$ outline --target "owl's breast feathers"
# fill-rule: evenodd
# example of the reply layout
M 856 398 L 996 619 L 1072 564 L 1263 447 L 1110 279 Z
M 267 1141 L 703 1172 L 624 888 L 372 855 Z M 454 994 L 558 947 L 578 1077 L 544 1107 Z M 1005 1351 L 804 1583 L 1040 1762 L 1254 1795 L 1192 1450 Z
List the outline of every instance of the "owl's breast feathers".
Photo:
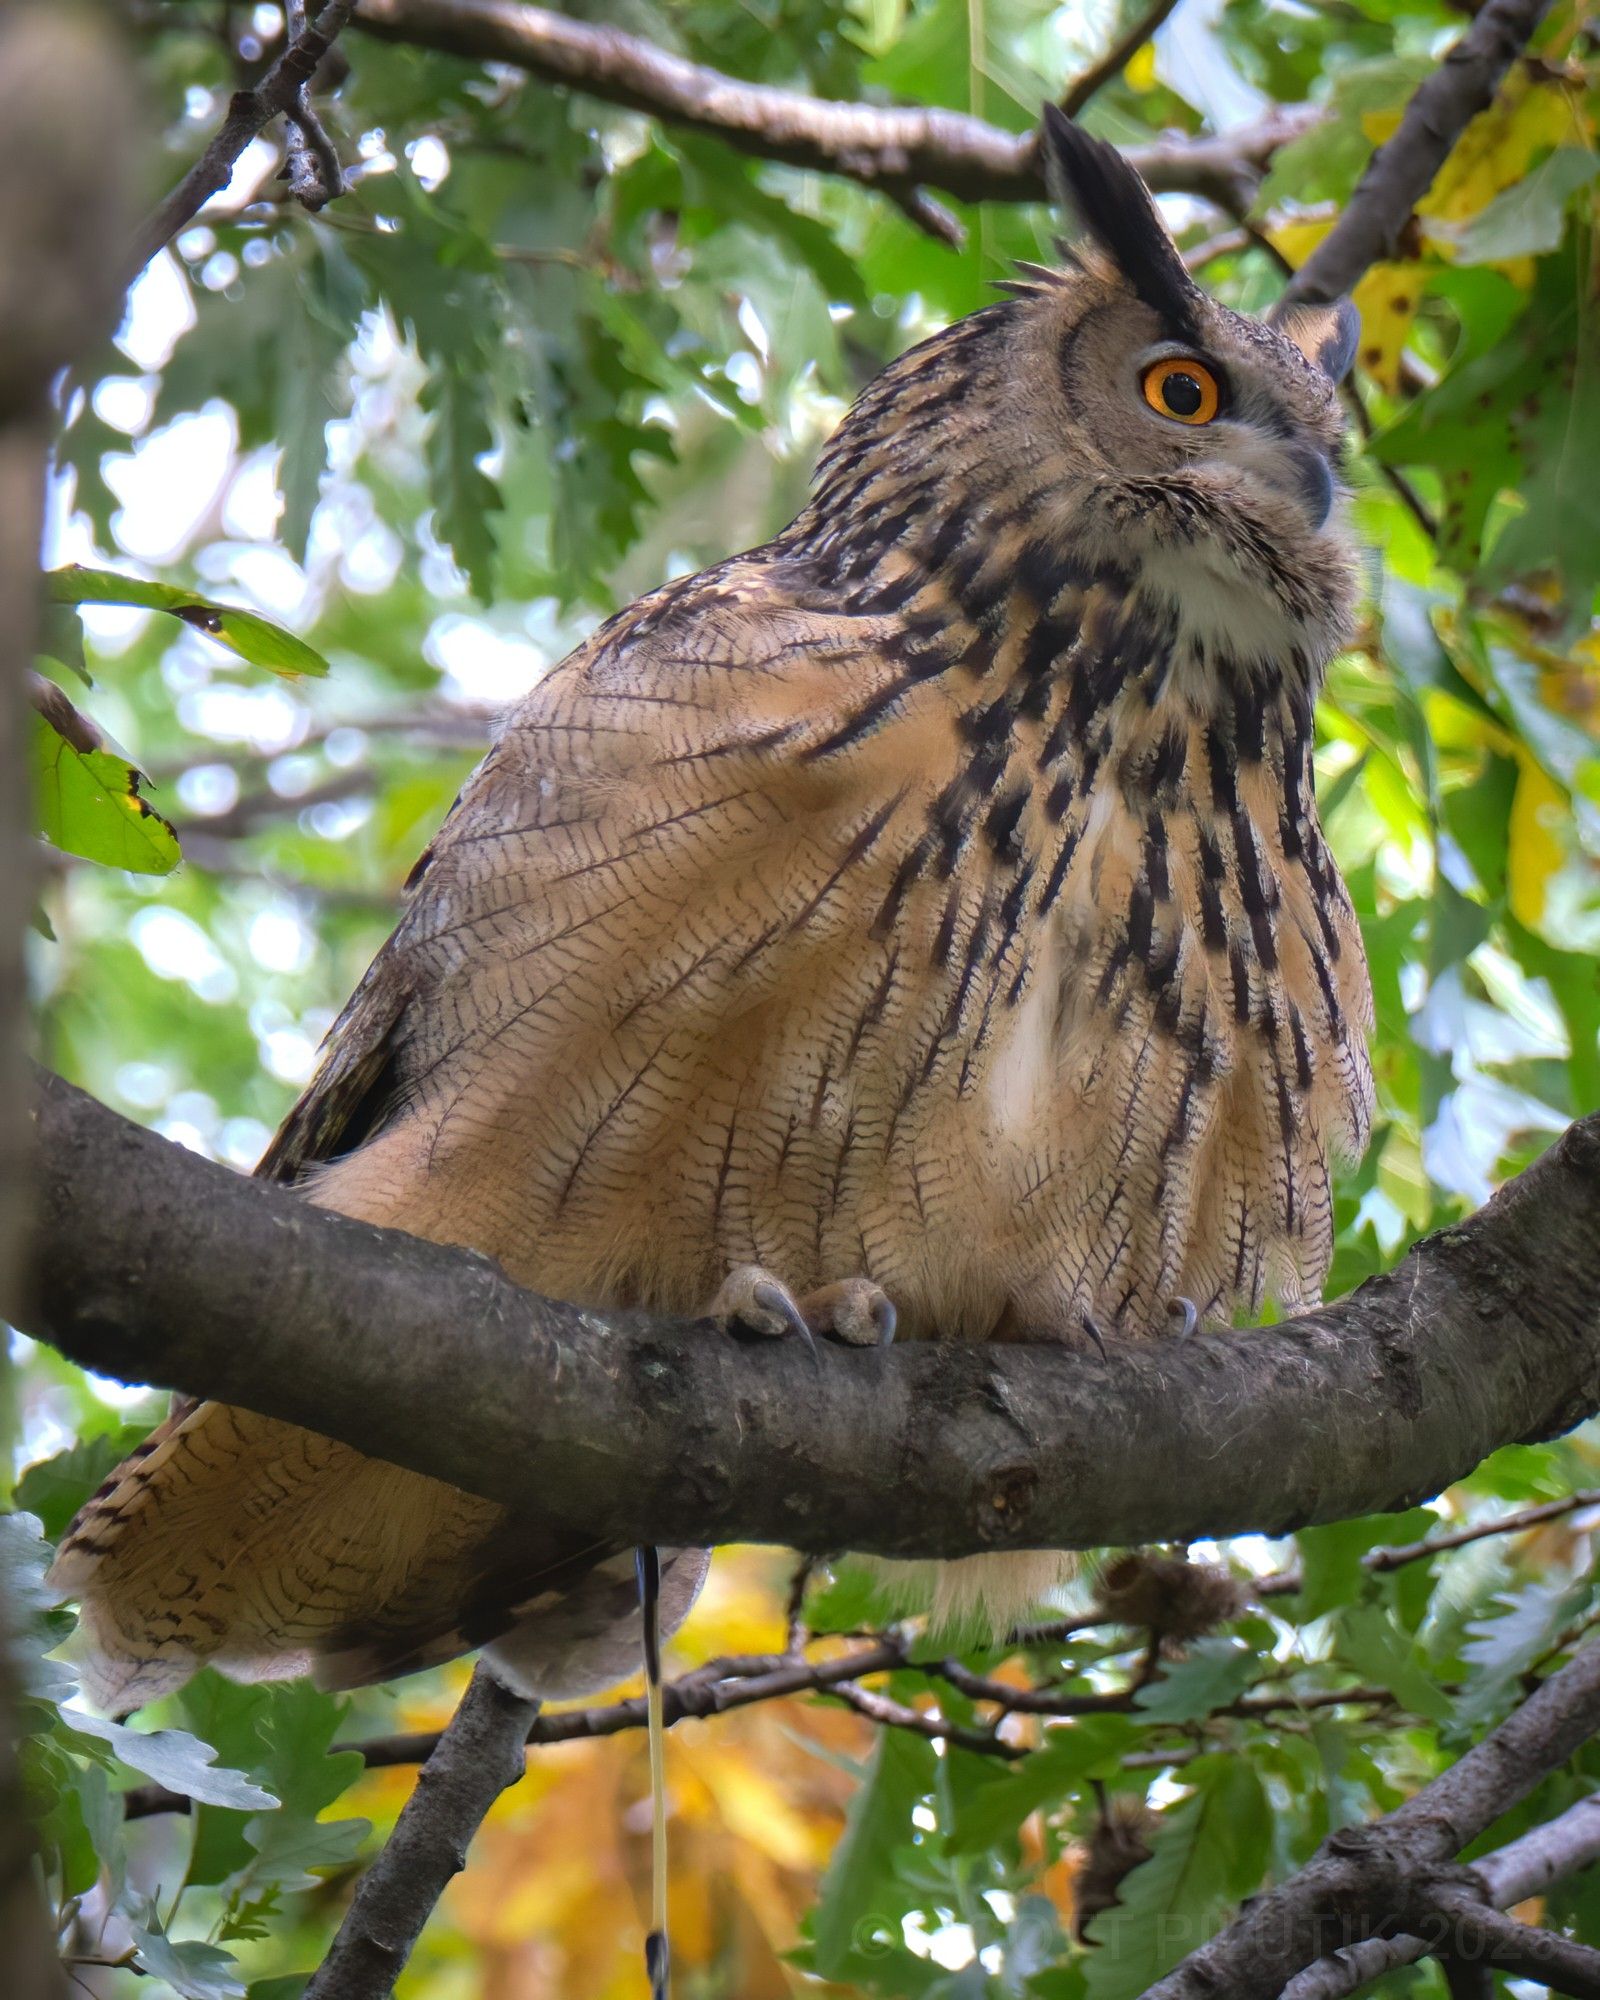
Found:
M 952 513 L 923 497 L 914 517 L 857 505 L 855 539 L 806 529 L 644 598 L 544 681 L 520 708 L 429 854 L 407 917 L 350 1008 L 320 1093 L 354 1089 L 362 1144 L 312 1175 L 318 1200 L 490 1251 L 527 1283 L 581 1301 L 695 1309 L 731 1263 L 759 1261 L 801 1287 L 859 1268 L 890 1289 L 910 1333 L 1075 1332 L 1086 1314 L 1134 1333 L 1156 1328 L 1175 1292 L 1210 1310 L 1315 1297 L 1331 1253 L 1330 1153 L 1358 1151 L 1369 1121 L 1368 988 L 1357 926 L 1316 820 L 1310 762 L 1315 663 L 1292 643 L 1276 662 L 1237 659 L 1141 570 L 1066 556 L 1030 530 L 1028 504 Z M 317 1086 L 280 1140 L 279 1171 L 320 1154 Z

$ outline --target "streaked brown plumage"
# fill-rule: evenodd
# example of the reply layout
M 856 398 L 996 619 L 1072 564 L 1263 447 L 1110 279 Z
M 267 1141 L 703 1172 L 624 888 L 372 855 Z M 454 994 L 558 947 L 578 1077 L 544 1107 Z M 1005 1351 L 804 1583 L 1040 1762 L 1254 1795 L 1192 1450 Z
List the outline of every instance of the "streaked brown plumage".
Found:
M 1097 246 L 916 348 L 871 383 L 823 455 L 812 502 L 774 542 L 653 592 L 611 621 L 521 703 L 413 876 L 409 909 L 336 1027 L 325 1063 L 261 1167 L 336 1209 L 487 1252 L 524 1283 L 575 1301 L 697 1311 L 736 1264 L 764 1265 L 797 1292 L 865 1272 L 896 1302 L 902 1338 L 1162 1333 L 1179 1297 L 1208 1314 L 1315 1299 L 1331 1255 L 1330 1155 L 1360 1150 L 1370 1117 L 1369 991 L 1357 925 L 1314 811 L 1310 717 L 1323 666 L 1347 629 L 1353 564 L 1331 504 L 1349 309 L 1309 310 L 1273 329 L 1221 309 L 1193 288 L 1139 184 L 1108 149 L 1055 126 L 1057 170 Z M 207 1404 L 178 1413 L 74 1524 L 55 1573 L 83 1601 L 91 1686 L 119 1707 L 152 1697 L 207 1658 L 243 1675 L 316 1669 L 340 1685 L 382 1676 L 493 1635 L 528 1685 L 580 1689 L 627 1671 L 625 1558 L 593 1577 L 526 1575 L 501 1509 L 278 1423 Z M 956 1566 L 944 1594 L 1005 1616 L 1057 1570 L 1051 1558 Z M 1190 424 L 1147 401 L 1147 370 L 1174 354 L 1223 386 L 1217 420 Z M 668 1620 L 693 1597 L 702 1559 L 668 1565 Z

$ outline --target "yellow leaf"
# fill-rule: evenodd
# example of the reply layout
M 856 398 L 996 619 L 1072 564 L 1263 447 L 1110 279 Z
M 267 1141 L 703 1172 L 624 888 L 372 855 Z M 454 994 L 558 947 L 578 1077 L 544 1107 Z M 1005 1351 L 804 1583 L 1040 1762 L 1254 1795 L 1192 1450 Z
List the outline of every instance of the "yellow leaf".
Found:
M 1124 67 L 1123 78 L 1134 91 L 1146 94 L 1157 85 L 1156 54 L 1153 41 L 1147 41 L 1137 50 Z
M 1267 232 L 1271 241 L 1294 268 L 1298 269 L 1333 226 L 1333 216 L 1280 222 L 1270 226 Z
M 1424 274 L 1414 265 L 1382 263 L 1372 267 L 1354 290 L 1353 301 L 1361 316 L 1361 337 L 1358 357 L 1363 370 L 1382 388 L 1392 394 L 1400 390 L 1402 355 L 1414 321 L 1419 298 L 1425 283 Z
M 1557 831 L 1570 817 L 1570 805 L 1564 792 L 1525 752 L 1519 755 L 1519 773 L 1511 809 L 1508 834 L 1509 901 L 1513 915 L 1529 929 L 1539 929 L 1545 914 L 1549 882 L 1566 859 L 1566 848 Z
M 1575 118 L 1572 99 L 1560 84 L 1532 82 L 1523 71 L 1514 72 L 1489 108 L 1471 121 L 1416 210 L 1419 215 L 1458 223 L 1478 214 L 1499 193 L 1525 178 L 1536 156 L 1561 143 L 1584 143 L 1583 127 Z

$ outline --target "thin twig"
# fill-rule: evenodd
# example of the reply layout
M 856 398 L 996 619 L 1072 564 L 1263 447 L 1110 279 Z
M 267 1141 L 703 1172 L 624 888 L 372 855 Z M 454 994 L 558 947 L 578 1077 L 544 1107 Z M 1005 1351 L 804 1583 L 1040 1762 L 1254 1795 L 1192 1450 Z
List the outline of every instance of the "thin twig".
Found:
M 274 117 L 298 111 L 298 99 L 352 13 L 357 0 L 328 0 L 313 23 L 292 40 L 256 87 L 234 93 L 223 123 L 201 156 L 136 233 L 125 271 L 125 281 L 130 284 L 143 268 L 211 199 L 228 185 L 237 162 L 251 142 Z M 302 134 L 306 128 L 306 114 L 298 115 Z
M 806 1594 L 811 1580 L 819 1565 L 819 1558 L 803 1555 L 798 1561 L 791 1577 L 785 1604 L 785 1654 L 797 1656 L 802 1653 L 806 1630 L 804 1610 Z
M 1469 1524 L 1406 1544 L 1380 1546 L 1365 1552 L 1361 1566 L 1372 1573 L 1384 1574 L 1491 1537 L 1522 1532 L 1592 1506 L 1600 1506 L 1600 1489 L 1580 1489 L 1571 1494 L 1498 1517 Z M 1282 1571 L 1259 1580 L 1252 1588 L 1259 1599 L 1296 1593 L 1303 1588 L 1303 1575 L 1298 1568 Z
M 832 1695 L 866 1718 L 882 1726 L 896 1728 L 979 1754 L 1012 1761 L 1027 1755 L 1027 1746 L 1010 1744 L 992 1734 L 950 1723 L 936 1714 L 925 1714 L 874 1691 L 864 1689 L 852 1681 L 840 1681 L 831 1690 Z
M 1060 107 L 1067 117 L 1075 119 L 1099 91 L 1120 73 L 1175 9 L 1179 0 L 1153 0 L 1153 4 L 1113 44 L 1105 54 L 1081 73 L 1067 88 L 1060 99 Z
M 313 213 L 347 191 L 348 184 L 336 149 L 317 116 L 311 98 L 309 78 L 300 84 L 285 111 L 287 133 L 284 175 L 292 198 Z M 286 30 L 291 43 L 300 40 L 308 26 L 306 0 L 284 0 Z

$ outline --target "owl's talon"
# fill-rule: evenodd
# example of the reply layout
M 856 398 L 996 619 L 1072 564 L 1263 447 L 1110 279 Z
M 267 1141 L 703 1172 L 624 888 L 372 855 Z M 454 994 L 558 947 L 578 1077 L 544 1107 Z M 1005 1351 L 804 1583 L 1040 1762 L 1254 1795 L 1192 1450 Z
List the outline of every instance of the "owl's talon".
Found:
M 1094 1346 L 1102 1360 L 1109 1358 L 1104 1337 L 1093 1315 L 1084 1309 L 1080 1315 L 1082 1329 Z
M 1191 1300 L 1183 1296 L 1177 1296 L 1168 1302 L 1168 1315 L 1181 1314 L 1183 1324 L 1174 1339 L 1185 1342 L 1194 1335 L 1199 1325 L 1199 1311 Z
M 747 1264 L 731 1271 L 711 1303 L 708 1315 L 729 1331 L 765 1338 L 801 1337 L 814 1349 L 812 1330 L 798 1303 L 783 1284 L 760 1266 Z
M 894 1337 L 898 1320 L 895 1306 L 883 1289 L 862 1275 L 829 1284 L 803 1297 L 799 1305 L 809 1325 L 816 1331 L 852 1346 L 890 1345 Z
M 801 1336 L 815 1352 L 815 1335 L 826 1335 L 852 1346 L 887 1345 L 894 1337 L 897 1310 L 881 1288 L 861 1276 L 826 1285 L 797 1301 L 787 1287 L 760 1266 L 750 1265 L 732 1270 L 712 1302 L 709 1315 L 730 1330 L 770 1338 Z
M 800 1307 L 786 1288 L 776 1281 L 768 1279 L 757 1282 L 752 1288 L 751 1296 L 754 1303 L 770 1318 L 782 1323 L 781 1330 L 801 1338 L 814 1347 L 813 1331 Z

